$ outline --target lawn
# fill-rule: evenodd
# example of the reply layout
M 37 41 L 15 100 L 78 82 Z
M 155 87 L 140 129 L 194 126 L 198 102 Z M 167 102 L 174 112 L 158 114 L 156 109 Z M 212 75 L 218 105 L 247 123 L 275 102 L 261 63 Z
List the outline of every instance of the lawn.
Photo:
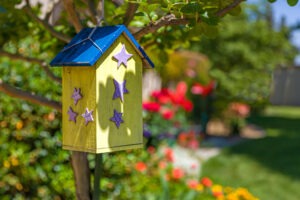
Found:
M 299 200 L 300 198 L 300 108 L 292 107 L 279 107 L 271 106 L 263 114 L 251 117 L 248 121 L 257 124 L 266 130 L 267 136 L 262 139 L 255 139 L 244 142 L 232 147 L 224 149 L 221 154 L 205 163 L 203 167 L 203 175 L 209 176 L 216 182 L 225 185 L 246 187 L 251 192 L 262 200 Z

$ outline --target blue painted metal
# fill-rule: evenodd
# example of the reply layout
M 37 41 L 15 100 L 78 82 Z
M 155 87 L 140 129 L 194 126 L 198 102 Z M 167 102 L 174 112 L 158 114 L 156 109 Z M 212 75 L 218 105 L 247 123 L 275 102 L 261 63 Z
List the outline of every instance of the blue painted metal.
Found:
M 81 31 L 72 39 L 70 43 L 63 48 L 50 63 L 51 66 L 93 66 L 96 62 L 122 33 L 124 33 L 136 49 L 142 55 L 142 59 L 148 64 L 152 67 L 154 67 L 153 63 L 142 48 L 138 43 L 133 36 L 129 31 L 124 25 L 118 25 L 114 26 L 110 26 L 90 28 L 85 28 Z

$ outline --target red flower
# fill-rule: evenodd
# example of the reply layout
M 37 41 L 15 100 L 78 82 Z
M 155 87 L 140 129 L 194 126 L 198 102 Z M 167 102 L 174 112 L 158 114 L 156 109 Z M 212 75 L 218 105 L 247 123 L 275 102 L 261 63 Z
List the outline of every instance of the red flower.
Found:
M 170 93 L 170 96 L 173 104 L 176 105 L 181 105 L 185 100 L 185 95 L 187 90 L 187 86 L 185 82 L 179 82 L 177 85 L 176 90 L 174 92 Z
M 193 103 L 192 102 L 188 100 L 184 100 L 181 104 L 182 107 L 185 111 L 190 112 L 193 110 Z
M 153 102 L 144 102 L 143 105 L 143 109 L 151 112 L 158 112 L 160 109 L 160 104 Z
M 157 91 L 153 91 L 151 95 L 155 100 L 162 104 L 166 104 L 170 102 L 171 102 L 170 93 L 170 91 L 166 88 L 162 88 L 161 90 Z
M 214 81 L 212 81 L 207 85 L 203 85 L 199 83 L 196 83 L 192 86 L 191 91 L 192 94 L 206 96 L 210 94 L 213 90 L 215 86 L 215 85 Z
M 135 165 L 135 169 L 140 172 L 145 172 L 147 169 L 147 165 L 143 162 L 137 162 Z
M 182 169 L 178 168 L 174 168 L 172 171 L 172 178 L 176 180 L 177 180 L 181 179 L 184 175 L 184 171 Z
M 207 177 L 205 177 L 201 179 L 201 183 L 206 187 L 211 187 L 212 185 L 212 181 Z
M 198 185 L 198 181 L 194 180 L 188 180 L 187 183 L 188 188 L 192 189 L 196 189 Z
M 172 162 L 174 161 L 174 157 L 173 150 L 170 148 L 165 148 L 164 152 L 166 160 Z
M 163 111 L 162 116 L 164 119 L 169 120 L 173 118 L 174 116 L 174 112 L 172 110 L 168 109 L 168 110 Z
M 178 83 L 176 89 L 176 94 L 179 96 L 185 96 L 185 95 L 187 91 L 187 84 L 184 82 L 182 81 Z
M 150 154 L 154 154 L 156 150 L 155 147 L 151 146 L 149 146 L 147 150 Z

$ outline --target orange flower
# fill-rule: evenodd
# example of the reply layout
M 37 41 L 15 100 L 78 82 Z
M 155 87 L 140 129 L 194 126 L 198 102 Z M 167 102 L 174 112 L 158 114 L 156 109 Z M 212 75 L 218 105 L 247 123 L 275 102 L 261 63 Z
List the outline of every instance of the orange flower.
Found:
M 211 187 L 212 186 L 212 182 L 208 177 L 204 177 L 201 179 L 201 183 L 206 187 Z
M 213 192 L 213 196 L 216 198 L 223 196 L 223 193 L 220 191 L 215 191 L 217 192 Z
M 137 162 L 135 165 L 135 169 L 140 172 L 145 172 L 147 169 L 147 165 L 143 162 Z
M 182 169 L 178 168 L 174 168 L 172 171 L 172 178 L 176 180 L 177 180 L 181 179 L 184 175 L 184 171 Z

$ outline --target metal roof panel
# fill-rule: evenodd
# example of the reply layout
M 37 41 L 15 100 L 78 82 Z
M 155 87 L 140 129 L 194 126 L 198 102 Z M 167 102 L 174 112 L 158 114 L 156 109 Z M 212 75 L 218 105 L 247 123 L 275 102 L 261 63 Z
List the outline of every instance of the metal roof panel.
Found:
M 81 31 L 72 39 L 70 43 L 63 48 L 50 63 L 51 66 L 93 66 L 96 62 L 121 34 L 124 33 L 139 53 L 143 60 L 147 62 L 151 67 L 155 67 L 153 63 L 142 48 L 138 43 L 133 36 L 124 25 L 118 25 L 114 26 L 110 26 L 90 28 L 85 28 Z

